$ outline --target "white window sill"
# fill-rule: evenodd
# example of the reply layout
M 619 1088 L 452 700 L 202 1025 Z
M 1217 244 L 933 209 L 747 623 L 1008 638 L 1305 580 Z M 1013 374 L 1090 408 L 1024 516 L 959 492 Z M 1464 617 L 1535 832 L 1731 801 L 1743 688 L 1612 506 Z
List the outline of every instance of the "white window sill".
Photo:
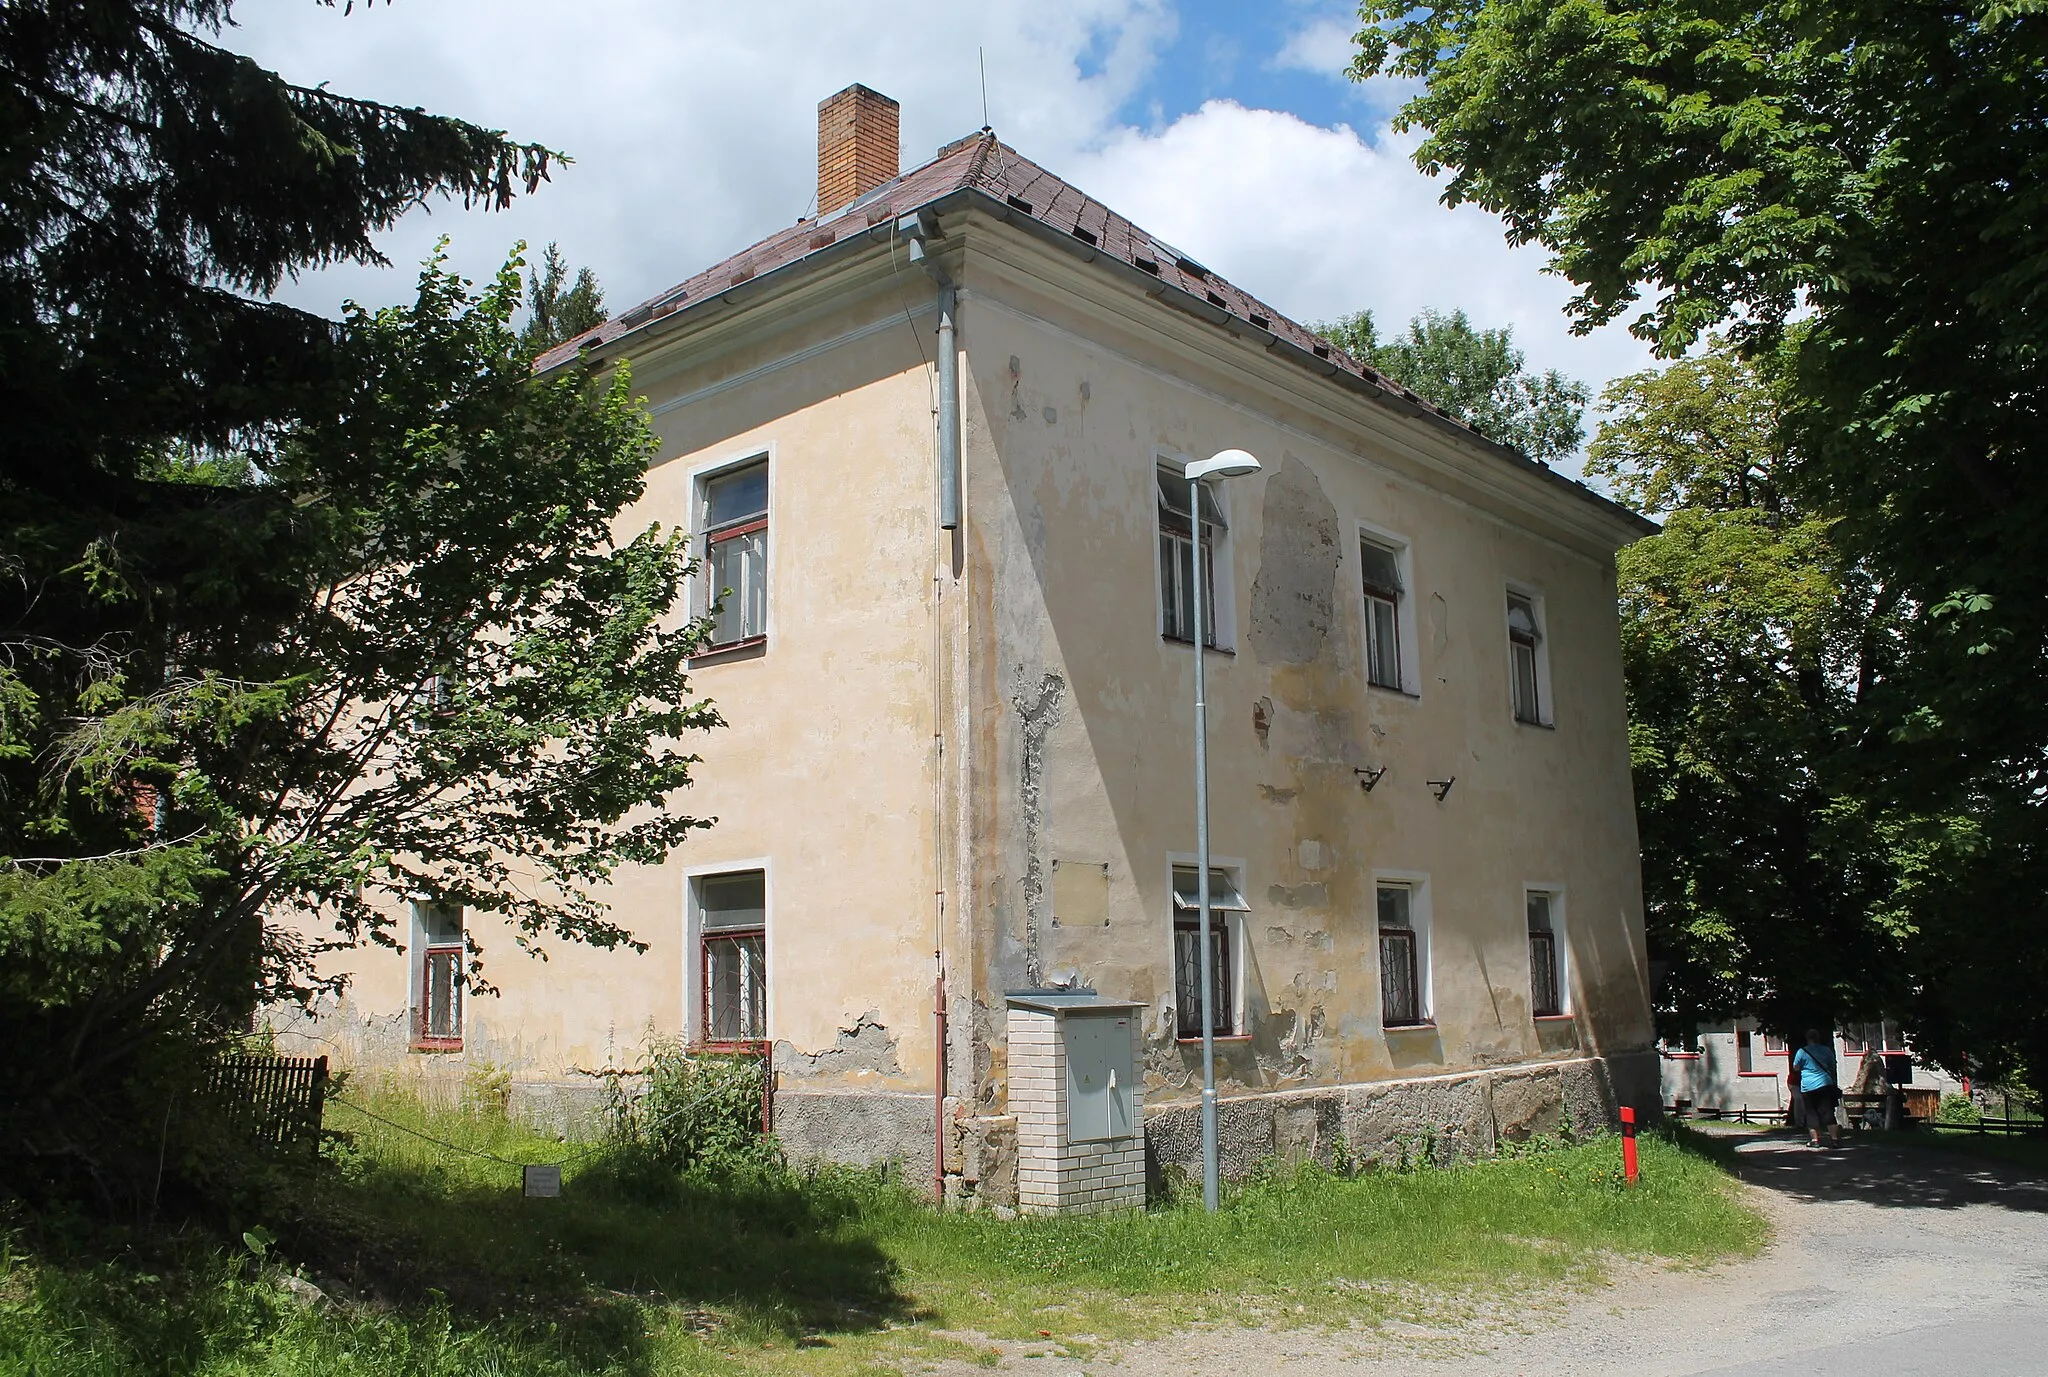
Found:
M 768 638 L 763 635 L 748 638 L 705 649 L 690 658 L 688 664 L 692 668 L 764 657 L 768 646 Z
M 1161 637 L 1162 642 L 1169 645 L 1192 648 L 1194 644 L 1192 640 L 1168 634 L 1162 632 Z M 1210 652 L 1233 658 L 1235 654 L 1233 647 L 1221 645 L 1210 645 L 1203 647 Z

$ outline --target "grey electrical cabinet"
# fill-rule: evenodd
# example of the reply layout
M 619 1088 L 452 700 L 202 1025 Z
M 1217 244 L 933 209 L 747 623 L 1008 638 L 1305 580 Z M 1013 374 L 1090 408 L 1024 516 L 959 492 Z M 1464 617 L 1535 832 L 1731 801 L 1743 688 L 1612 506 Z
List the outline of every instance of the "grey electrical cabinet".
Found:
M 1027 1212 L 1060 1213 L 1143 1207 L 1146 1189 L 1143 1129 L 1143 1093 L 1137 1067 L 1143 1005 L 1077 990 L 1029 990 L 1008 993 L 1008 1096 L 1010 1112 L 1018 1117 L 1019 1207 Z
M 1068 1102 L 1068 1141 L 1073 1143 L 1107 1141 L 1131 1137 L 1138 1131 L 1134 1090 L 1134 1020 L 1128 1010 L 1069 1009 L 1063 1018 Z

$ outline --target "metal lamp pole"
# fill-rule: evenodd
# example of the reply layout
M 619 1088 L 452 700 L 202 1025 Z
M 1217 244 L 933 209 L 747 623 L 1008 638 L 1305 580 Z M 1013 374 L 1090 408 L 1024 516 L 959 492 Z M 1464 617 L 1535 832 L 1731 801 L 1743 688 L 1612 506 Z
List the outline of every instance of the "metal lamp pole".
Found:
M 1205 479 L 1221 480 L 1259 471 L 1259 462 L 1242 450 L 1225 450 L 1205 461 L 1190 461 L 1185 471 L 1189 486 L 1194 661 L 1195 771 L 1197 814 L 1198 926 L 1202 1071 L 1200 1118 L 1205 1210 L 1213 1213 L 1219 1208 L 1220 1181 L 1214 1054 L 1212 931 L 1209 818 L 1206 740 L 1206 605 L 1202 564 L 1201 485 Z

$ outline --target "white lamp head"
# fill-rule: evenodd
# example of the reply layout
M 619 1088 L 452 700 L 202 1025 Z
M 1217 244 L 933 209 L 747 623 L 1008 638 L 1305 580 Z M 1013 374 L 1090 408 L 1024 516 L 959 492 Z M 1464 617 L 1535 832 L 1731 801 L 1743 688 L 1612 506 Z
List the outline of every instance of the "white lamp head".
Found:
M 1185 477 L 1190 480 L 1225 479 L 1250 475 L 1260 470 L 1261 464 L 1251 453 L 1238 449 L 1230 449 L 1219 452 L 1208 459 L 1190 461 L 1185 468 Z

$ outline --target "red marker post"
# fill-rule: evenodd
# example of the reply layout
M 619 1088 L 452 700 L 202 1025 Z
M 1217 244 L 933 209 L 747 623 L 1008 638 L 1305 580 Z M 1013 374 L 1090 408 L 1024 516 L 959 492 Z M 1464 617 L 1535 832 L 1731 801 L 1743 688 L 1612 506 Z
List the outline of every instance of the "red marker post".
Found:
M 1631 1186 L 1637 1184 L 1639 1177 L 1636 1110 L 1629 1106 L 1621 1106 L 1619 1112 L 1621 1125 L 1623 1162 L 1626 1183 Z

